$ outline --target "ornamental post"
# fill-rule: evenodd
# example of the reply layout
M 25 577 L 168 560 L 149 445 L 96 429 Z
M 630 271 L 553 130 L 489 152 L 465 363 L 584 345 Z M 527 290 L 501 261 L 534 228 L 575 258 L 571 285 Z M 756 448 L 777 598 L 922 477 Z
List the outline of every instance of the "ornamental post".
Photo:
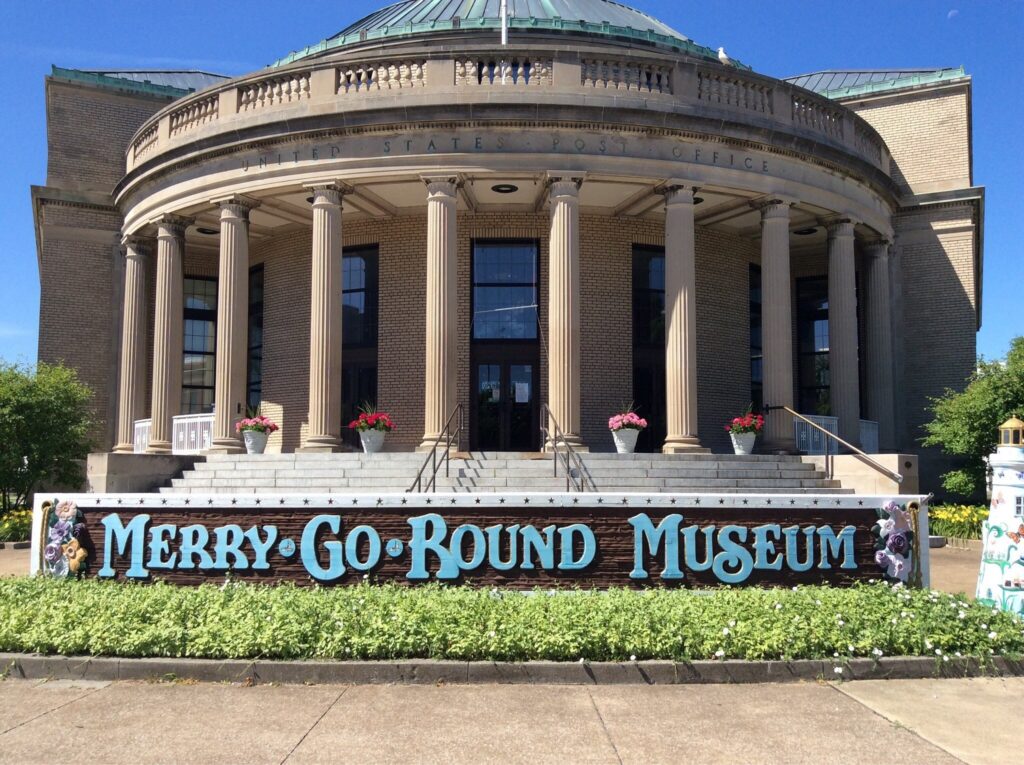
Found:
M 860 397 L 855 256 L 854 247 L 854 221 L 845 218 L 832 220 L 827 224 L 828 236 L 829 363 L 831 414 L 838 418 L 839 436 L 854 445 L 860 445 Z
M 148 241 L 138 236 L 126 236 L 122 241 L 125 264 L 125 280 L 123 306 L 117 440 L 113 451 L 117 453 L 132 453 L 134 449 L 134 421 L 142 413 L 143 395 L 143 382 L 145 375 L 145 340 L 146 306 L 145 272 Z

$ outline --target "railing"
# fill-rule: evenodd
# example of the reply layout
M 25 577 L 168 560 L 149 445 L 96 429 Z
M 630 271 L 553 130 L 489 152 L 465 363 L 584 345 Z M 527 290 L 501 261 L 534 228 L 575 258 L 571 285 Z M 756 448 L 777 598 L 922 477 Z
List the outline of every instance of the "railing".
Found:
M 406 60 L 397 61 L 357 64 L 337 68 L 336 95 L 360 92 L 406 89 L 424 87 L 426 83 L 425 72 L 426 60 Z
M 218 118 L 219 110 L 219 93 L 215 93 L 209 96 L 185 104 L 182 108 L 171 112 L 169 118 L 170 136 L 175 137 Z
M 841 141 L 844 137 L 843 124 L 843 110 L 829 105 L 818 98 L 795 93 L 792 97 L 792 120 L 797 125 L 818 130 Z
M 198 454 L 212 446 L 212 436 L 215 416 L 211 413 L 178 416 L 173 418 L 172 435 L 173 454 Z
M 566 475 L 566 491 L 574 490 L 580 492 L 587 491 L 588 482 L 591 490 L 597 490 L 592 480 L 588 478 L 584 464 L 572 445 L 566 438 L 557 421 L 546 404 L 542 404 L 540 430 L 542 442 L 546 448 L 551 448 L 553 460 L 553 474 L 557 479 L 558 475 L 560 457 L 564 464 Z M 560 446 L 565 449 L 560 451 Z
M 462 86 L 493 85 L 550 87 L 552 83 L 552 73 L 553 63 L 551 59 L 532 59 L 526 56 L 513 56 L 503 58 L 475 57 L 457 59 L 455 63 L 455 85 Z
M 268 78 L 249 83 L 238 89 L 238 111 L 242 112 L 256 110 L 271 106 L 304 100 L 310 98 L 310 72 L 297 72 L 289 75 Z
M 819 430 L 808 424 L 809 422 L 832 434 L 838 434 L 838 418 L 829 416 L 809 415 L 804 415 L 807 421 L 793 420 L 796 449 L 809 455 L 819 455 L 826 454 L 829 449 L 833 454 L 838 453 L 838 444 L 831 441 Z
M 133 157 L 135 161 L 139 161 L 156 145 L 158 137 L 158 124 L 153 124 L 138 136 L 132 145 L 133 149 Z
M 726 105 L 761 113 L 773 114 L 773 88 L 767 84 L 741 78 L 732 74 L 709 71 L 698 71 L 698 99 L 709 103 Z
M 879 423 L 874 421 L 860 420 L 860 438 L 861 448 L 866 452 L 870 454 L 875 454 L 880 453 L 879 442 Z
M 151 419 L 138 420 L 134 423 L 133 446 L 134 453 L 144 453 L 148 450 L 151 430 Z
M 582 85 L 594 88 L 634 91 L 652 93 L 671 94 L 671 67 L 654 64 L 629 62 L 612 60 L 602 60 L 587 59 L 582 62 L 581 71 Z
M 447 420 L 444 427 L 437 437 L 411 486 L 407 489 L 407 493 L 431 491 L 436 493 L 436 484 L 437 474 L 441 466 L 437 459 L 437 450 L 444 441 L 443 463 L 446 477 L 449 477 L 450 452 L 453 444 L 458 448 L 463 431 L 464 421 L 464 412 L 462 404 L 458 404 Z M 423 477 L 428 465 L 432 468 L 424 489 Z M 453 421 L 457 423 L 454 433 L 452 429 Z
M 898 484 L 902 483 L 904 476 L 890 470 L 872 458 L 862 450 L 846 441 L 837 435 L 826 430 L 807 417 L 798 413 L 787 406 L 766 406 L 764 412 L 785 411 L 795 418 L 802 421 L 820 432 L 827 438 L 833 440 L 848 450 L 874 469 Z M 831 479 L 834 474 L 833 458 L 835 454 L 830 447 L 825 454 L 825 470 L 827 478 Z

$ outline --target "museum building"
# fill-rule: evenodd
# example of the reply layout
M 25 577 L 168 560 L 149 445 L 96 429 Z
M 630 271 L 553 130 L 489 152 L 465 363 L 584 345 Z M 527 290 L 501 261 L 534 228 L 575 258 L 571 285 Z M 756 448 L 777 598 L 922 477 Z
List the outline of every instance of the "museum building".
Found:
M 974 367 L 980 314 L 984 192 L 973 184 L 971 144 L 971 78 L 961 69 L 823 72 L 778 80 L 693 41 L 638 10 L 603 0 L 510 0 L 503 20 L 497 0 L 404 0 L 248 76 L 229 78 L 197 72 L 125 72 L 55 69 L 46 80 L 48 185 L 32 188 L 41 286 L 40 360 L 71 364 L 95 392 L 96 444 L 101 451 L 163 453 L 241 451 L 235 421 L 256 406 L 280 425 L 269 451 L 337 451 L 354 442 L 345 425 L 364 402 L 390 413 L 398 424 L 387 449 L 407 452 L 432 444 L 460 403 L 466 415 L 463 449 L 528 452 L 541 450 L 544 406 L 569 441 L 594 452 L 612 449 L 607 418 L 632 401 L 651 424 L 638 447 L 646 451 L 730 450 L 723 424 L 752 406 L 790 406 L 872 453 L 922 453 L 922 476 L 943 467 L 919 445 L 930 397 L 961 387 Z M 767 451 L 813 450 L 789 415 L 773 410 L 759 447 Z

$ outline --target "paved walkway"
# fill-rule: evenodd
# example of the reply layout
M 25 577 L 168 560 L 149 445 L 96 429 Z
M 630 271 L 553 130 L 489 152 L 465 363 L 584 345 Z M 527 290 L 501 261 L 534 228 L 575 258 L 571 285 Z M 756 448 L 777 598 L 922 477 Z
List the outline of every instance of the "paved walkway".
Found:
M 1024 690 L 1024 678 L 981 680 L 867 681 L 859 683 L 737 686 L 564 687 L 554 686 L 257 686 L 5 681 L 0 683 L 0 763 L 22 764 L 79 761 L 110 763 L 317 763 L 321 762 L 514 763 L 875 763 L 884 758 L 909 763 L 1004 763 L 1018 759 L 1017 702 Z

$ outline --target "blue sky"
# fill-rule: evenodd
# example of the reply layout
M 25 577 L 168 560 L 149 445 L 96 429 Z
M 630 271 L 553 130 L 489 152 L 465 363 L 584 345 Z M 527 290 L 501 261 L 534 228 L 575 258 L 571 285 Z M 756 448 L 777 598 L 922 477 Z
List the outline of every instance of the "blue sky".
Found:
M 844 3 L 822 0 L 696 2 L 689 0 L 633 0 L 633 4 L 703 45 L 725 49 L 760 72 L 781 77 L 825 69 L 965 66 L 974 79 L 974 181 L 987 187 L 983 327 L 978 337 L 978 352 L 990 358 L 1004 356 L 1011 337 L 1024 333 L 1021 305 L 1024 266 L 1019 235 L 1014 235 L 1024 212 L 1024 152 L 1019 139 L 1024 120 L 1022 45 L 1024 34 L 1024 3 L 1019 0 L 866 0 Z M 158 7 L 151 2 L 3 0 L 3 23 L 0 27 L 0 57 L 5 83 L 0 131 L 0 274 L 0 359 L 35 361 L 39 304 L 38 277 L 29 186 L 46 182 L 44 77 L 54 64 L 70 68 L 196 68 L 226 74 L 242 74 L 333 34 L 377 6 L 346 2 L 302 4 L 281 0 L 220 0 L 216 3 L 166 0 Z M 54 306 L 54 310 L 73 311 L 75 306 Z

